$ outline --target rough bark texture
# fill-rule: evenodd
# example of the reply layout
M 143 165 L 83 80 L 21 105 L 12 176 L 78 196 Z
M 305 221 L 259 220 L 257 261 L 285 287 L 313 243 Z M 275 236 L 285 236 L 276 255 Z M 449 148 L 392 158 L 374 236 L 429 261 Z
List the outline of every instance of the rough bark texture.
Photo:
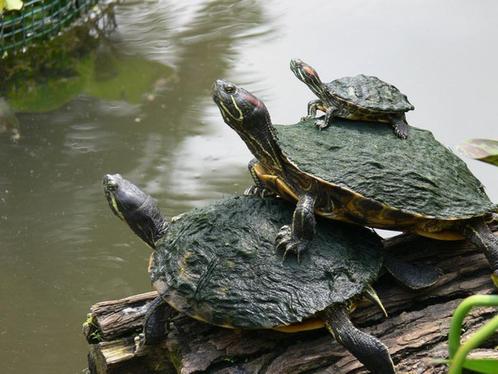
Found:
M 105 341 L 91 345 L 89 356 L 89 368 L 92 373 L 193 373 L 206 371 L 216 373 L 365 373 L 361 364 L 338 344 L 333 339 L 325 330 L 294 334 L 286 334 L 273 331 L 240 331 L 218 328 L 178 315 L 172 321 L 167 339 L 158 346 L 146 348 L 138 353 L 134 352 L 133 335 L 139 330 L 147 303 L 154 299 L 155 293 L 151 292 L 121 300 L 98 303 L 91 308 L 92 318 L 91 323 L 87 324 L 84 333 L 91 344 L 97 336 Z M 470 244 L 462 242 L 443 242 L 420 238 L 407 241 L 408 235 L 385 242 L 387 248 L 404 258 L 423 263 L 437 264 L 443 274 L 436 285 L 425 291 L 411 292 L 398 285 L 386 274 L 375 286 L 390 316 L 386 319 L 378 309 L 371 305 L 360 305 L 353 314 L 353 320 L 357 326 L 381 339 L 388 347 L 399 373 L 422 374 L 447 372 L 445 365 L 435 365 L 432 359 L 447 358 L 447 336 L 450 318 L 454 309 L 463 298 L 475 293 L 488 294 L 494 290 L 489 277 L 489 268 L 483 255 L 475 251 Z M 465 321 L 466 335 L 470 334 L 493 316 L 496 310 L 492 308 L 480 308 L 472 311 Z M 483 347 L 489 349 L 478 353 L 498 358 L 498 351 L 493 349 L 498 343 L 498 335 Z

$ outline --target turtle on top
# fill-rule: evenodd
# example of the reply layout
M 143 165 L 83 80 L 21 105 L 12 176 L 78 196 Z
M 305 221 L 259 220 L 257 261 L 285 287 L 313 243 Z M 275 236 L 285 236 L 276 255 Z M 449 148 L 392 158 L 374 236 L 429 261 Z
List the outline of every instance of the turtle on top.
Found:
M 271 329 L 290 333 L 326 327 L 345 348 L 374 373 L 385 374 L 396 373 L 386 346 L 378 339 L 356 328 L 347 317 L 364 296 L 384 307 L 370 284 L 379 276 L 382 265 L 401 283 L 411 289 L 420 289 L 431 285 L 438 279 L 430 273 L 391 258 L 385 260 L 381 238 L 367 228 L 326 220 L 318 221 L 316 239 L 308 249 L 314 254 L 301 261 L 283 261 L 273 249 L 273 239 L 282 224 L 292 217 L 293 207 L 284 200 L 276 197 L 238 196 L 221 200 L 183 214 L 169 222 L 161 214 L 154 199 L 127 180 L 117 174 L 105 176 L 103 181 L 105 194 L 111 210 L 153 249 L 149 265 L 149 275 L 159 295 L 148 308 L 142 334 L 136 338 L 138 350 L 143 345 L 155 344 L 167 334 L 168 319 L 172 317 L 170 307 L 195 319 L 225 328 L 248 329 Z
M 292 125 L 272 125 L 269 113 L 263 102 L 247 91 L 229 82 L 217 79 L 213 88 L 213 97 L 225 122 L 236 131 L 256 158 L 248 164 L 257 189 L 268 189 L 282 197 L 297 203 L 291 224 L 283 225 L 276 237 L 275 248 L 301 256 L 312 240 L 315 232 L 315 214 L 333 219 L 370 227 L 407 232 L 442 240 L 469 239 L 485 254 L 493 271 L 493 281 L 498 281 L 498 241 L 489 228 L 486 222 L 498 208 L 488 198 L 481 183 L 470 171 L 462 160 L 435 139 L 431 132 L 412 127 L 410 138 L 402 142 L 393 142 L 389 134 L 390 128 L 373 123 L 337 119 L 339 125 L 325 131 L 317 131 L 308 120 Z
M 409 127 L 404 113 L 415 108 L 408 100 L 407 96 L 401 93 L 396 87 L 381 80 L 376 77 L 360 74 L 353 77 L 345 77 L 334 80 L 328 83 L 323 83 L 320 79 L 318 73 L 309 65 L 298 59 L 291 59 L 290 68 L 297 78 L 307 85 L 319 99 L 308 102 L 308 115 L 302 119 L 315 118 L 317 110 L 325 112 L 325 118 L 321 120 L 316 120 L 315 125 L 322 129 L 331 125 L 334 118 L 390 123 L 393 127 L 395 133 L 399 138 L 404 139 L 408 137 Z

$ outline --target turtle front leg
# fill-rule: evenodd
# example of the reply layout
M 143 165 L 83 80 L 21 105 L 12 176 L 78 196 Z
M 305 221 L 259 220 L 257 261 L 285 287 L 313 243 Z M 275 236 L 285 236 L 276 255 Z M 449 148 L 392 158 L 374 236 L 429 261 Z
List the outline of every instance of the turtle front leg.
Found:
M 394 132 L 396 136 L 402 139 L 406 139 L 408 136 L 409 130 L 409 126 L 407 123 L 406 118 L 404 113 L 399 115 L 394 115 L 394 114 L 390 116 L 391 123 L 393 127 Z
M 260 162 L 255 158 L 248 163 L 248 169 L 255 184 L 251 186 L 244 191 L 244 195 L 249 196 L 253 195 L 257 195 L 261 197 L 275 197 L 276 195 L 274 192 L 266 188 L 264 184 L 260 181 L 254 169 L 255 165 Z
M 315 231 L 316 222 L 314 213 L 314 209 L 316 198 L 310 194 L 305 194 L 300 197 L 293 215 L 293 220 L 291 226 L 287 225 L 282 226 L 276 238 L 276 250 L 284 250 L 284 259 L 289 252 L 296 254 L 299 262 L 300 256 L 306 249 L 308 244 L 313 238 Z
M 328 107 L 325 111 L 325 116 L 324 120 L 319 120 L 315 122 L 315 125 L 321 130 L 325 129 L 331 125 L 337 111 L 336 108 L 332 107 Z
M 330 333 L 334 336 L 338 343 L 342 345 L 350 352 L 369 370 L 375 374 L 394 374 L 396 373 L 393 361 L 386 346 L 378 339 L 356 328 L 351 322 L 347 311 L 345 307 L 341 305 L 333 305 L 325 310 L 323 318 L 326 327 Z
M 318 100 L 313 100 L 307 103 L 307 116 L 301 118 L 301 121 L 303 121 L 315 118 L 318 109 L 322 108 L 323 104 L 321 100 L 317 99 Z
M 487 224 L 484 219 L 477 219 L 466 224 L 463 231 L 464 236 L 485 254 L 493 272 L 491 278 L 495 286 L 498 288 L 498 240 Z
M 174 314 L 173 310 L 164 300 L 161 296 L 157 296 L 149 305 L 146 313 L 142 333 L 135 337 L 135 351 L 139 351 L 146 345 L 151 345 L 156 344 L 162 340 L 167 334 L 167 326 L 168 322 Z

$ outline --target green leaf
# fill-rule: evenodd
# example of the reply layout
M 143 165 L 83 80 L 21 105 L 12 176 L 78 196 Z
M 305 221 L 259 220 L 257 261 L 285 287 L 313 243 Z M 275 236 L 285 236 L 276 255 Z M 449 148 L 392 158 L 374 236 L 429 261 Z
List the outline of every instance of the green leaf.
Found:
M 23 2 L 20 0 L 0 0 L 0 13 L 2 13 L 4 9 L 7 10 L 20 10 L 23 6 Z
M 470 139 L 464 143 L 457 146 L 457 151 L 462 155 L 498 166 L 498 140 L 484 139 Z
M 466 359 L 463 365 L 463 368 L 471 370 L 479 373 L 486 374 L 494 374 L 498 373 L 498 359 L 486 358 L 482 358 L 480 359 Z M 432 364 L 445 364 L 450 365 L 452 360 L 434 360 Z
M 464 368 L 485 374 L 494 374 L 498 373 L 498 360 L 489 358 L 490 359 L 466 359 L 464 364 Z

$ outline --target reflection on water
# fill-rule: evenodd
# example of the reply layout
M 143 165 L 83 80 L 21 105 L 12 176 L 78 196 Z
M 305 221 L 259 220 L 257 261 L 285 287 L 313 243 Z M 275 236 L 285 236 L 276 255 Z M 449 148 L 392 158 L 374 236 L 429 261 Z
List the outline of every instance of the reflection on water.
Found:
M 314 65 L 326 80 L 358 73 L 374 74 L 403 88 L 418 109 L 409 113 L 409 122 L 432 130 L 447 144 L 456 144 L 470 137 L 496 137 L 497 114 L 491 108 L 496 83 L 486 77 L 494 76 L 498 58 L 488 47 L 498 42 L 498 25 L 488 16 L 498 9 L 498 4 L 482 2 L 479 9 L 461 1 L 452 6 L 453 13 L 426 1 L 427 8 L 402 5 L 385 0 L 374 6 L 365 1 L 333 2 L 322 0 L 290 5 L 285 1 L 176 1 L 130 2 L 116 7 L 117 29 L 89 60 L 81 60 L 86 79 L 72 95 L 50 111 L 17 113 L 22 138 L 14 145 L 5 133 L 0 135 L 0 294 L 2 298 L 0 329 L 1 345 L 0 360 L 6 373 L 56 373 L 79 372 L 85 365 L 86 346 L 79 329 L 90 304 L 150 289 L 146 274 L 147 248 L 107 210 L 100 181 L 104 173 L 120 172 L 156 197 L 168 217 L 219 197 L 243 191 L 251 180 L 245 168 L 250 155 L 236 134 L 224 125 L 210 97 L 210 86 L 216 78 L 231 79 L 257 93 L 267 104 L 275 122 L 294 122 L 302 115 L 312 95 L 292 74 L 287 66 L 291 57 L 300 57 Z M 482 180 L 493 200 L 498 200 L 498 177 L 493 167 L 469 161 L 470 166 Z M 467 47 L 480 59 L 478 64 L 466 51 Z M 478 38 L 473 30 L 485 28 Z

